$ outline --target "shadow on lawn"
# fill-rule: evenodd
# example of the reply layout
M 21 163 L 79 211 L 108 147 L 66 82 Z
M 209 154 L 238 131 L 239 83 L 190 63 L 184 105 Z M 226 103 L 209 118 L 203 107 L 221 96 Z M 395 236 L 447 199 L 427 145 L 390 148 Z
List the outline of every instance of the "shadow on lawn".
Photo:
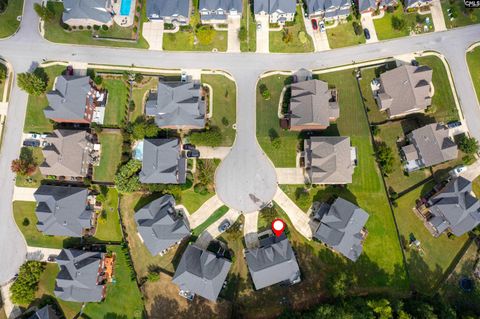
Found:
M 156 295 L 151 308 L 149 317 L 153 319 L 174 318 L 194 318 L 198 319 L 207 318 L 229 318 L 225 315 L 231 313 L 229 303 L 224 301 L 218 300 L 216 305 L 208 301 L 199 296 L 196 296 L 193 301 L 189 302 L 187 307 L 182 307 L 178 301 L 173 298 L 169 298 L 168 296 L 164 296 Z

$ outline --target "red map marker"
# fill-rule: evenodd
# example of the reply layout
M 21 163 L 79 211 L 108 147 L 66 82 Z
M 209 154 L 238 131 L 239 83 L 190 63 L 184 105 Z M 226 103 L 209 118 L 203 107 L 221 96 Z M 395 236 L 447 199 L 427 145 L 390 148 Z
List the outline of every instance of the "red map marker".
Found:
M 278 238 L 281 234 L 282 234 L 285 229 L 285 224 L 283 220 L 276 218 L 278 219 L 273 220 L 271 226 L 272 230 Z

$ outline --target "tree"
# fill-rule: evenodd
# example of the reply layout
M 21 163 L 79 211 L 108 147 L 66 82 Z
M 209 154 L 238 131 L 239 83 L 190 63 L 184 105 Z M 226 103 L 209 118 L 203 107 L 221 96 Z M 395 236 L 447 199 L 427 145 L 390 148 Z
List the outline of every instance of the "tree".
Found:
M 216 168 L 216 166 L 213 160 L 204 159 L 202 160 L 197 160 L 197 164 L 196 177 L 199 183 L 205 185 L 208 189 L 212 189 L 213 187 L 214 176 Z
M 391 20 L 392 28 L 399 31 L 404 30 L 406 26 L 406 23 L 404 19 L 393 15 Z
M 214 29 L 210 26 L 201 26 L 197 31 L 197 37 L 200 44 L 205 45 L 210 45 L 213 41 L 216 36 L 216 30 Z
M 261 85 L 260 83 L 259 89 L 262 96 L 265 100 L 269 100 L 271 96 L 270 92 L 267 86 L 263 83 Z
M 35 3 L 34 6 L 34 10 L 41 19 L 45 21 L 51 21 L 54 19 L 55 15 L 55 13 L 52 6 L 47 4 L 47 6 L 44 6 L 38 3 Z
M 388 300 L 384 299 L 381 299 L 377 300 L 371 300 L 367 301 L 367 305 L 372 309 L 378 319 L 386 319 L 393 318 L 392 311 L 392 309 Z
M 20 88 L 28 93 L 32 95 L 39 96 L 45 93 L 47 85 L 46 80 L 41 77 L 33 73 L 19 73 L 17 79 L 17 83 Z
M 245 41 L 247 40 L 247 36 L 248 36 L 246 28 L 243 26 L 242 25 L 238 33 L 238 37 L 240 41 Z
M 31 303 L 35 298 L 35 293 L 37 290 L 40 277 L 44 269 L 43 263 L 36 261 L 28 261 L 20 267 L 19 274 L 17 279 L 10 288 L 11 297 L 12 301 L 16 304 L 20 304 L 27 305 Z
M 142 82 L 144 77 L 143 76 L 141 73 L 135 73 L 135 74 L 134 78 L 135 82 L 140 83 Z
M 0 14 L 4 12 L 6 9 L 8 5 L 8 0 L 0 0 Z
M 129 123 L 127 127 L 127 131 L 132 135 L 133 139 L 137 140 L 141 140 L 147 137 L 156 137 L 160 130 L 152 118 L 140 117 L 133 123 Z M 134 108 L 134 103 L 133 106 Z
M 479 151 L 479 147 L 478 142 L 475 138 L 471 137 L 466 137 L 468 136 L 464 135 L 460 138 L 459 144 L 458 145 L 461 151 L 469 155 L 473 155 Z
M 329 292 L 334 298 L 343 297 L 346 295 L 347 289 L 349 285 L 348 275 L 344 272 L 340 272 L 330 277 L 329 277 L 327 281 L 327 288 Z
M 289 29 L 284 28 L 283 31 L 282 39 L 284 43 L 288 44 L 289 43 L 293 40 L 293 36 L 291 32 L 290 33 Z
M 221 146 L 223 139 L 223 137 L 219 128 L 215 126 L 213 126 L 210 128 L 203 132 L 195 132 L 190 135 L 190 142 L 194 144 L 198 144 L 198 145 L 214 147 Z
M 36 170 L 37 166 L 32 162 L 30 162 L 24 159 L 17 159 L 12 161 L 11 166 L 11 170 L 18 175 L 23 176 L 31 176 Z
M 392 149 L 386 144 L 383 142 L 381 142 L 377 144 L 377 149 L 376 156 L 377 154 L 377 159 L 384 173 L 388 174 L 392 172 L 393 170 L 393 161 L 394 161 Z
M 142 166 L 142 162 L 132 159 L 124 165 L 120 167 L 114 178 L 114 181 L 119 192 L 127 193 L 136 191 L 140 189 L 141 184 L 139 178 L 137 174 L 139 170 L 140 170 Z
M 420 24 L 425 23 L 426 19 L 424 16 L 417 13 L 415 17 L 417 23 Z
M 354 31 L 354 33 L 358 36 L 360 36 L 362 33 L 362 28 L 360 24 L 358 22 L 354 21 L 352 24 Z

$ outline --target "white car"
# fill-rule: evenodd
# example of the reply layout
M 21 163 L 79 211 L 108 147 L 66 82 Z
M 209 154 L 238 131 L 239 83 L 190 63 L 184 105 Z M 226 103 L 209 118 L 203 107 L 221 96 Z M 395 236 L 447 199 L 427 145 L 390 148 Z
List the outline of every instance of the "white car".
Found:
M 450 176 L 455 177 L 457 177 L 462 173 L 466 171 L 467 171 L 467 167 L 463 165 L 461 165 L 456 167 L 449 172 Z
M 325 25 L 323 21 L 322 22 L 321 21 L 319 25 L 320 29 L 320 32 L 325 32 Z

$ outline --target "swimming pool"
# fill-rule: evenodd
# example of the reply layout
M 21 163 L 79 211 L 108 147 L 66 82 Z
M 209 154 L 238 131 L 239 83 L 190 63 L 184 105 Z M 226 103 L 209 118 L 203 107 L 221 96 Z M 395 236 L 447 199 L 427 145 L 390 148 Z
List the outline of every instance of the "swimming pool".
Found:
M 124 16 L 128 16 L 130 14 L 131 2 L 133 0 L 121 0 L 120 15 Z

